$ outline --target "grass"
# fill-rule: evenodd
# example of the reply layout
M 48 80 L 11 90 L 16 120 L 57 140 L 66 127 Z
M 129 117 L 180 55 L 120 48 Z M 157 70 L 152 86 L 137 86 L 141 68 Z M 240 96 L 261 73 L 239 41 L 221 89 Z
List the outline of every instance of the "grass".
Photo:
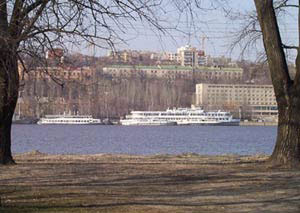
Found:
M 139 213 L 159 213 L 170 212 L 174 213 L 195 212 L 300 212 L 300 170 L 275 169 L 267 167 L 263 162 L 268 156 L 200 156 L 196 154 L 144 156 L 112 155 L 47 155 L 35 152 L 14 156 L 18 164 L 14 166 L 0 166 L 0 191 L 1 203 L 0 212 L 20 212 L 24 213 L 31 212 L 101 212 L 118 213 L 122 212 Z

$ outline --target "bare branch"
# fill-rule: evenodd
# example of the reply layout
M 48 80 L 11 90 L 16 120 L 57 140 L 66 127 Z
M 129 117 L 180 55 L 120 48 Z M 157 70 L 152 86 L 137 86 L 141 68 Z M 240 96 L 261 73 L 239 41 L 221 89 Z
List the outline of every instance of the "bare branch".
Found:
M 31 30 L 34 26 L 36 22 L 40 17 L 46 6 L 49 1 L 50 0 L 41 0 L 40 4 L 39 4 L 35 7 L 38 8 L 35 14 L 31 19 L 27 25 L 26 25 L 24 30 L 23 31 L 23 32 L 20 37 L 22 41 L 23 36 L 24 37 L 26 37 L 26 36 Z
M 282 0 L 275 2 L 275 4 L 274 9 L 277 10 L 284 8 L 289 8 L 287 7 L 294 8 L 299 8 L 299 5 L 292 4 L 288 4 L 288 1 L 290 0 Z
M 7 18 L 8 20 L 7 7 L 7 1 L 5 0 L 0 0 L 0 34 L 1 38 L 3 36 L 5 37 L 6 30 L 8 26 L 8 22 Z
M 284 45 L 283 43 L 282 47 L 285 49 L 293 49 L 298 50 L 299 48 L 300 47 L 294 46 Z

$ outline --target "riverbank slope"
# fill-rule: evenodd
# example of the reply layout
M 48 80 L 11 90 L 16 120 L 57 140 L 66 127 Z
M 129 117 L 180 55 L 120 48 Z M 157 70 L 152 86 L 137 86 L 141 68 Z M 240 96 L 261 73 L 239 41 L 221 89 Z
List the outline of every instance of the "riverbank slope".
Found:
M 96 212 L 123 213 L 127 212 L 134 213 L 157 213 L 170 212 L 174 213 L 199 212 L 280 212 L 300 212 L 300 171 L 266 167 L 263 163 L 267 156 L 201 156 L 194 154 L 174 155 L 138 156 L 101 154 L 97 155 L 48 155 L 37 152 L 15 155 L 18 164 L 13 166 L 0 166 L 0 191 L 1 203 L 0 212 L 18 212 L 22 213 L 33 212 Z

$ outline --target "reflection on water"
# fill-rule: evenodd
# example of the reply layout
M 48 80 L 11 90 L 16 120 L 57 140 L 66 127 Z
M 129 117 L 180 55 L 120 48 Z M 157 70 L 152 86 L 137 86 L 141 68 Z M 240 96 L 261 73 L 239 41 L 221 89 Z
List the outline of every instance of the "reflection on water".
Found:
M 68 153 L 77 154 L 114 153 L 149 155 L 154 154 L 170 154 L 193 153 L 213 155 L 220 154 L 238 154 L 242 155 L 255 154 L 270 154 L 274 146 L 276 135 L 276 127 L 240 127 L 218 126 L 118 126 L 108 126 L 62 125 L 13 125 L 12 141 L 12 149 L 14 153 L 20 153 L 38 150 L 41 152 L 52 154 L 64 154 Z

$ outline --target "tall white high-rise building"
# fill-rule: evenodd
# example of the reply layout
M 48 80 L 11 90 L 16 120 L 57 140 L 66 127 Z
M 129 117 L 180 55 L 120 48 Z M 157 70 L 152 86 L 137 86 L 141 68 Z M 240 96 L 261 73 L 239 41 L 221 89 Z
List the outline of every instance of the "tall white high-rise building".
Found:
M 179 63 L 180 61 L 181 66 L 188 66 L 193 67 L 197 66 L 206 65 L 206 59 L 205 52 L 202 50 L 197 50 L 196 48 L 189 45 L 187 45 L 177 49 L 177 59 Z

